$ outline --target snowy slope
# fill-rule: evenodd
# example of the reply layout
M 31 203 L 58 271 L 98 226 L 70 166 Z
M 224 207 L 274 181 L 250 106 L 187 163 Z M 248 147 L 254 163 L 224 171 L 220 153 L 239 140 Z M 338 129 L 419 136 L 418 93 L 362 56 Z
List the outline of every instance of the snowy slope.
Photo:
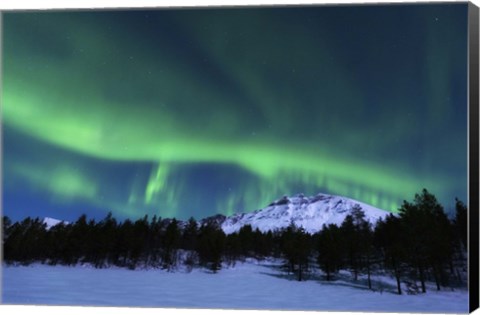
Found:
M 60 224 L 60 223 L 69 224 L 68 222 L 52 218 L 48 217 L 46 217 L 43 219 L 43 223 L 46 224 L 46 230 L 48 230 L 54 226 Z
M 255 229 L 257 228 L 263 232 L 287 227 L 292 222 L 297 226 L 302 227 L 309 233 L 314 233 L 320 230 L 324 224 L 333 224 L 340 225 L 348 214 L 350 214 L 354 205 L 358 204 L 365 213 L 366 219 L 372 223 L 374 223 L 380 218 L 387 216 L 390 212 L 385 211 L 349 198 L 324 194 L 319 194 L 315 196 L 309 197 L 300 194 L 293 197 L 284 197 L 274 202 L 267 207 L 251 213 L 236 214 L 226 218 L 221 225 L 222 228 L 226 234 L 235 233 L 243 226 L 249 224 Z

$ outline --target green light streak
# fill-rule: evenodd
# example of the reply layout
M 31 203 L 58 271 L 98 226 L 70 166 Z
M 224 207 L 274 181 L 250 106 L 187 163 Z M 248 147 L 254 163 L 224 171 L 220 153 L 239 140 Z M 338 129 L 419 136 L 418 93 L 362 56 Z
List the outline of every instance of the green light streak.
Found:
M 166 164 L 161 164 L 157 166 L 156 171 L 151 174 L 154 176 L 151 176 L 147 185 L 145 193 L 145 203 L 150 205 L 155 195 L 162 191 L 165 187 L 165 182 L 169 173 L 168 168 Z
M 156 171 L 145 191 L 145 201 L 148 205 L 153 200 L 152 196 L 164 187 L 164 178 L 168 173 L 168 163 L 181 163 L 212 162 L 238 165 L 267 180 L 271 183 L 280 177 L 301 178 L 304 182 L 309 180 L 314 183 L 320 185 L 324 182 L 329 190 L 348 196 L 352 194 L 348 185 L 364 186 L 377 193 L 389 195 L 398 200 L 415 193 L 420 185 L 441 193 L 441 179 L 429 179 L 419 183 L 418 179 L 390 168 L 379 169 L 378 166 L 329 155 L 307 145 L 298 144 L 285 149 L 279 141 L 274 139 L 259 141 L 227 141 L 203 136 L 191 137 L 182 125 L 167 128 L 164 124 L 155 131 L 156 117 L 143 116 L 141 121 L 144 128 L 126 123 L 132 116 L 126 109 L 122 116 L 111 114 L 111 118 L 105 117 L 103 121 L 96 121 L 87 118 L 90 106 L 79 106 L 77 113 L 62 114 L 61 107 L 52 106 L 51 109 L 38 99 L 29 97 L 30 94 L 12 93 L 6 90 L 4 94 L 4 122 L 32 136 L 67 149 L 99 158 L 122 161 L 157 161 L 163 166 Z
M 77 197 L 119 208 L 126 213 L 134 213 L 141 208 L 153 209 L 160 205 L 163 217 L 179 214 L 179 199 L 188 196 L 186 179 L 176 177 L 177 166 L 199 163 L 219 163 L 239 167 L 255 177 L 216 202 L 217 212 L 249 211 L 265 206 L 282 195 L 295 193 L 292 189 L 297 183 L 314 188 L 321 187 L 333 193 L 354 198 L 384 209 L 395 211 L 402 200 L 410 197 L 424 187 L 440 195 L 453 187 L 446 173 L 419 172 L 401 157 L 381 163 L 360 155 L 366 140 L 374 144 L 368 150 L 372 159 L 420 134 L 417 128 L 404 128 L 409 122 L 404 110 L 410 100 L 400 99 L 402 88 L 397 88 L 369 121 L 357 119 L 370 105 L 357 81 L 351 77 L 350 69 L 337 60 L 335 46 L 330 43 L 327 31 L 309 32 L 304 28 L 296 29 L 278 19 L 269 21 L 270 32 L 258 32 L 264 22 L 261 15 L 253 16 L 248 26 L 242 20 L 214 18 L 209 28 L 196 27 L 208 23 L 177 21 L 182 27 L 178 41 L 192 41 L 196 58 L 205 57 L 221 75 L 217 82 L 197 69 L 188 58 L 184 59 L 166 42 L 152 48 L 142 41 L 105 29 L 98 21 L 88 25 L 67 17 L 57 20 L 43 17 L 34 25 L 56 39 L 54 47 L 36 47 L 25 34 L 17 37 L 14 28 L 5 27 L 5 53 L 2 108 L 4 124 L 38 140 L 83 155 L 109 161 L 143 162 L 156 164 L 147 180 L 134 182 L 124 203 L 117 200 L 99 201 L 100 182 L 70 167 L 49 168 L 51 176 L 37 167 L 22 166 L 16 170 L 17 174 L 59 198 L 67 199 Z M 452 107 L 443 100 L 451 95 L 448 89 L 450 73 L 449 53 L 445 52 L 426 63 L 426 76 L 430 111 L 438 110 L 429 123 L 440 128 Z M 228 81 L 235 92 L 233 96 L 223 90 L 220 80 Z M 425 154 L 420 162 L 426 170 L 434 157 Z M 291 48 L 285 52 L 285 40 L 270 40 L 281 32 Z M 436 49 L 442 40 L 432 36 L 430 46 Z M 69 38 L 57 27 L 61 21 Z M 50 50 L 64 52 L 55 59 Z M 436 87 L 446 90 L 438 94 Z
M 66 164 L 62 164 L 54 166 L 40 168 L 34 167 L 20 163 L 14 163 L 8 171 L 32 184 L 32 188 L 44 190 L 50 193 L 52 200 L 59 201 L 64 203 L 79 199 L 88 200 L 93 200 L 97 198 L 98 194 L 98 188 L 95 182 L 78 170 Z

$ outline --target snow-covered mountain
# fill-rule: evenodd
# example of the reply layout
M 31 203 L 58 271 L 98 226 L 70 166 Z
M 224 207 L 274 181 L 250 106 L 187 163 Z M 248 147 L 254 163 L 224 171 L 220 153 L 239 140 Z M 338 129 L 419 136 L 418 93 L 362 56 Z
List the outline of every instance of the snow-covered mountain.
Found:
M 380 218 L 386 217 L 390 212 L 385 211 L 355 200 L 344 197 L 324 194 L 319 194 L 308 198 L 301 193 L 292 197 L 284 197 L 272 203 L 265 208 L 249 213 L 236 214 L 225 218 L 221 223 L 221 227 L 226 234 L 236 233 L 242 226 L 250 224 L 254 230 L 257 228 L 263 232 L 284 228 L 289 226 L 293 222 L 296 226 L 304 228 L 306 232 L 311 233 L 319 232 L 324 224 L 333 224 L 340 225 L 355 205 L 359 205 L 365 213 L 365 219 L 374 224 Z
M 61 223 L 68 224 L 70 223 L 65 221 L 64 221 L 48 217 L 46 217 L 43 219 L 43 223 L 46 224 L 46 230 L 48 230 L 52 228 L 52 227 Z
M 220 226 L 227 235 L 239 231 L 242 226 L 249 224 L 254 229 L 258 228 L 262 232 L 278 230 L 287 227 L 293 222 L 296 226 L 304 228 L 307 233 L 315 233 L 322 229 L 323 225 L 334 224 L 340 226 L 347 215 L 351 213 L 352 209 L 355 205 L 359 205 L 365 214 L 365 218 L 373 224 L 380 218 L 386 217 L 390 212 L 376 208 L 372 206 L 349 198 L 325 194 L 318 194 L 315 196 L 307 197 L 302 194 L 299 194 L 292 197 L 285 196 L 280 199 L 275 201 L 265 208 L 249 213 L 241 213 L 226 217 L 226 216 L 219 214 L 199 220 L 198 224 L 201 225 L 208 223 L 213 223 Z M 47 230 L 60 223 L 69 224 L 68 222 L 46 217 L 43 221 L 46 225 Z M 182 229 L 187 225 L 186 221 L 179 221 L 179 225 Z M 167 225 L 171 219 L 165 219 Z

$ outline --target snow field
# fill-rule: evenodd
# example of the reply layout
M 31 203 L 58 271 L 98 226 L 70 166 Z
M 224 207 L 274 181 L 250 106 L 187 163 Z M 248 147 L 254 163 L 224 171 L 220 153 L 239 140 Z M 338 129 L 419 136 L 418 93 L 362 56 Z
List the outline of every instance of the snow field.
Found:
M 249 261 L 244 263 L 237 263 L 235 267 L 222 269 L 219 273 L 213 274 L 206 270 L 196 269 L 189 273 L 183 271 L 171 272 L 156 269 L 144 270 L 129 270 L 118 268 L 97 269 L 80 266 L 74 267 L 37 265 L 16 267 L 3 267 L 2 303 L 10 304 L 63 305 L 186 308 L 300 310 L 333 311 L 402 312 L 453 313 L 466 313 L 468 308 L 468 291 L 431 291 L 426 294 L 401 296 L 384 291 L 383 293 L 353 287 L 342 281 L 330 283 L 314 280 L 300 282 L 288 279 L 280 274 L 274 263 Z

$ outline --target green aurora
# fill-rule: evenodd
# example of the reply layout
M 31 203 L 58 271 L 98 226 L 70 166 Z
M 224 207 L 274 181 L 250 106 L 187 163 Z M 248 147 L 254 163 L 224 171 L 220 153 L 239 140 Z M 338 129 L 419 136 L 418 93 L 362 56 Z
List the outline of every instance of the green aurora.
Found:
M 249 212 L 265 206 L 284 195 L 327 193 L 342 195 L 391 211 L 424 187 L 435 193 L 447 209 L 453 205 L 455 196 L 465 200 L 467 188 L 467 57 L 467 4 L 231 9 L 101 11 L 61 12 L 11 12 L 3 14 L 3 212 L 12 217 L 30 215 L 51 216 L 72 220 L 83 211 L 94 217 L 103 217 L 109 210 L 121 217 L 136 218 L 146 214 L 185 219 L 192 215 L 198 218 L 217 213 Z

